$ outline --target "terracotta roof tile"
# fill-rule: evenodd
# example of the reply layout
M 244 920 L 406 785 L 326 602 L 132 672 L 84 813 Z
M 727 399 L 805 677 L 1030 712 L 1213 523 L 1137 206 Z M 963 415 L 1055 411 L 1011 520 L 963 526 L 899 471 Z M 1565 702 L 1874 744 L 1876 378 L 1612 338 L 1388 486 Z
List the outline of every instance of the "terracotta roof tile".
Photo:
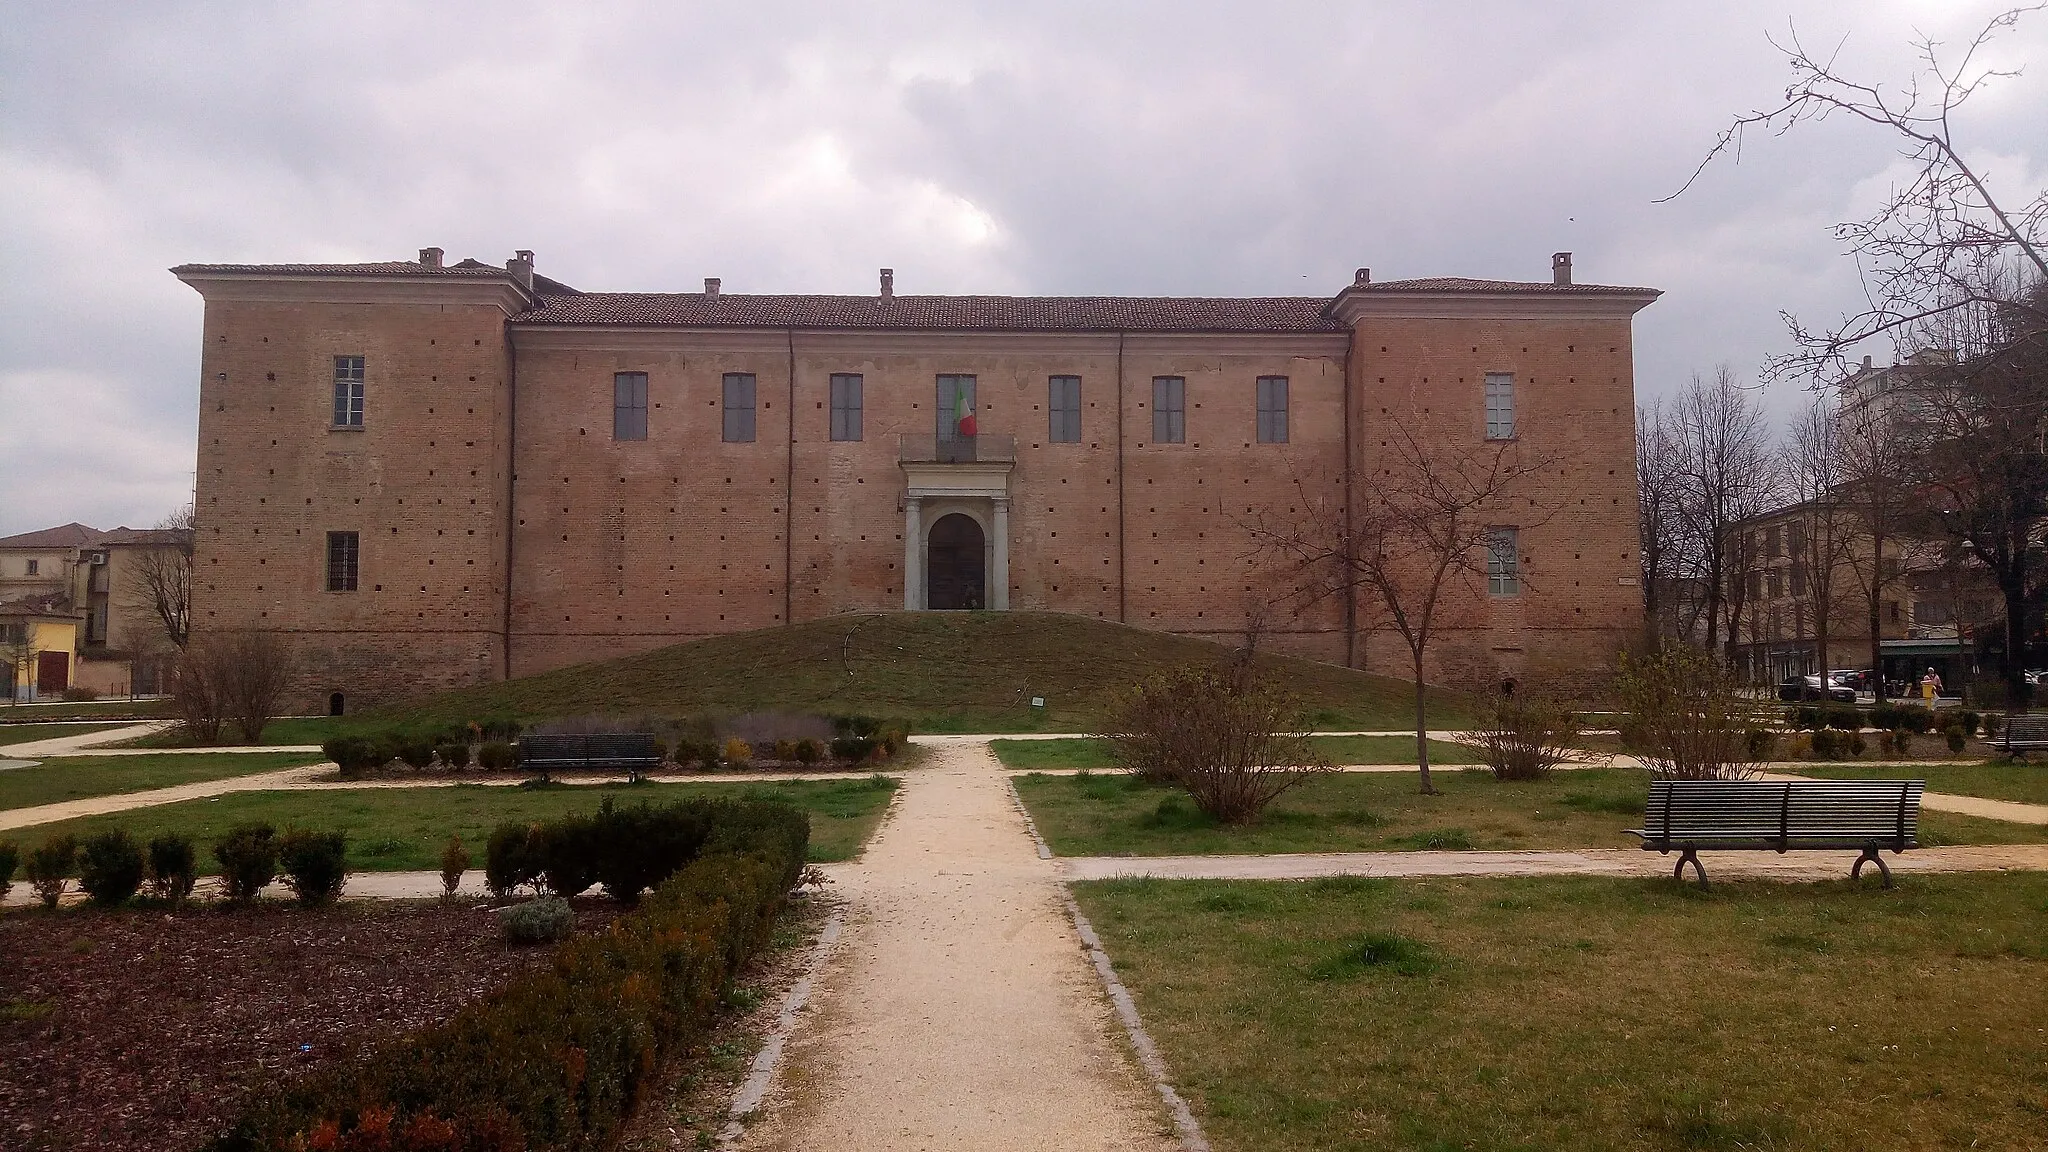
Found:
M 694 327 L 797 327 L 801 328 L 1026 331 L 1340 332 L 1343 326 L 1323 313 L 1328 300 L 1316 298 L 898 296 L 760 295 L 681 293 L 588 293 L 551 299 L 515 319 L 520 324 L 565 325 L 640 325 Z
M 1552 282 L 1520 282 L 1451 277 L 1435 277 L 1370 283 L 1351 287 L 1351 291 L 1396 293 L 1409 292 L 1430 292 L 1434 293 L 1467 292 L 1534 294 L 1649 293 L 1659 291 L 1651 288 L 1589 284 L 1573 284 L 1559 285 Z
M 0 538 L 0 548 L 29 549 L 75 548 L 96 545 L 105 534 L 99 530 L 76 522 L 63 525 Z

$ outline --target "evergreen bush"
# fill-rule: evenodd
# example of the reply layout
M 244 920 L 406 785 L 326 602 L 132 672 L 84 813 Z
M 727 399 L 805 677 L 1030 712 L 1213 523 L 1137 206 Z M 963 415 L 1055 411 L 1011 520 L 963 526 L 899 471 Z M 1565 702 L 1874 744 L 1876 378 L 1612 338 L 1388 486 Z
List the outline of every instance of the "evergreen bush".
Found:
M 278 869 L 278 848 L 274 827 L 263 822 L 236 826 L 212 847 L 220 869 L 224 896 L 232 903 L 248 904 L 277 877 Z
M 514 745 L 501 740 L 486 742 L 479 748 L 477 760 L 480 767 L 488 771 L 502 771 L 512 769 L 517 764 L 517 754 Z
M 458 836 L 451 835 L 442 853 L 440 862 L 443 900 L 452 900 L 458 892 L 463 875 L 471 867 L 472 857 Z
M 0 840 L 0 904 L 4 902 L 12 887 L 15 874 L 20 862 L 20 848 L 15 842 Z
M 574 927 L 574 914 L 567 900 L 557 897 L 544 897 L 499 909 L 501 924 L 508 943 L 519 945 L 556 942 L 567 937 Z
M 32 889 L 45 908 L 55 909 L 61 899 L 66 885 L 66 879 L 74 868 L 77 846 L 76 837 L 62 835 L 48 837 L 28 854 L 24 874 Z
M 93 903 L 106 907 L 124 905 L 140 888 L 144 879 L 145 861 L 142 849 L 126 830 L 112 829 L 91 836 L 83 842 L 78 856 L 79 884 Z
M 284 874 L 286 885 L 292 889 L 301 903 L 308 906 L 324 906 L 338 898 L 346 882 L 346 833 L 342 831 L 319 832 L 291 827 L 277 841 L 278 866 Z
M 192 840 L 182 833 L 168 832 L 152 838 L 147 848 L 150 883 L 154 895 L 175 905 L 181 903 L 190 896 L 196 881 L 196 853 Z

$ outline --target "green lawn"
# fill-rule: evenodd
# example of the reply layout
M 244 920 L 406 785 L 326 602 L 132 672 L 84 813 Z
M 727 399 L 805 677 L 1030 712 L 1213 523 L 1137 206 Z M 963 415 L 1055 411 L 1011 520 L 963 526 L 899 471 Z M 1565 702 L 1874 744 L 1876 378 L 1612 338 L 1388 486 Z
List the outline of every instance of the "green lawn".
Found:
M 463 785 L 431 788 L 245 792 L 21 829 L 9 834 L 24 844 L 55 834 L 84 834 L 120 826 L 143 840 L 164 831 L 182 831 L 201 845 L 202 864 L 213 865 L 207 846 L 234 825 L 253 821 L 348 831 L 350 868 L 363 871 L 434 870 L 449 835 L 460 835 L 481 867 L 483 847 L 492 828 L 505 821 L 539 821 L 567 813 L 594 811 L 605 796 L 620 804 L 661 803 L 691 795 L 718 794 L 790 801 L 811 813 L 810 858 L 817 863 L 852 859 L 881 818 L 898 783 L 891 778 L 867 777 L 838 781 L 794 781 L 765 784 L 715 784 L 565 785 L 529 790 L 514 786 Z
M 18 705 L 0 704 L 0 721 L 44 722 L 66 720 L 85 720 L 105 718 L 151 719 L 172 718 L 176 714 L 172 701 L 165 699 L 131 701 L 121 698 L 101 701 L 64 701 L 48 704 Z
M 1106 881 L 1073 886 L 1174 1074 L 1219 1152 L 1496 1149 L 1620 1152 L 1671 1150 L 2041 1149 L 2048 1129 L 2048 874 L 1909 877 L 1891 892 L 1874 885 L 1723 883 L 1707 894 L 1669 882 L 1576 878 L 1294 882 Z
M 335 736 L 365 732 L 381 732 L 390 726 L 389 721 L 379 721 L 365 717 L 288 717 L 272 720 L 265 727 L 261 743 L 266 746 L 295 745 L 318 745 Z M 194 746 L 178 726 L 174 726 L 126 743 L 130 747 L 187 747 Z M 238 729 L 230 724 L 223 726 L 221 745 L 241 744 Z
M 42 761 L 35 767 L 0 771 L 0 810 L 16 809 L 91 797 L 149 790 L 179 784 L 247 775 L 321 762 L 318 753 L 206 753 L 111 757 L 61 757 Z
M 1048 740 L 993 740 L 990 747 L 1006 768 L 1022 770 L 1075 769 L 1104 770 L 1115 769 L 1106 741 L 1090 738 Z M 1312 746 L 1332 764 L 1413 764 L 1415 760 L 1413 737 L 1321 737 L 1311 737 Z M 1479 763 L 1476 751 L 1469 746 L 1433 740 L 1429 744 L 1433 764 L 1467 765 Z
M 1060 777 L 1028 775 L 1014 779 L 1039 831 L 1056 853 L 1064 856 L 1230 854 L 1440 849 L 1528 850 L 1640 846 L 1624 829 L 1639 827 L 1649 774 L 1639 769 L 1586 769 L 1558 772 L 1540 782 L 1503 783 L 1484 770 L 1457 770 L 1432 773 L 1441 795 L 1420 796 L 1414 773 L 1336 773 L 1313 779 L 1278 798 L 1255 826 L 1222 827 L 1198 811 L 1179 788 L 1148 785 L 1122 774 Z M 2028 843 L 2048 841 L 2048 828 L 1922 811 L 1921 844 Z
M 98 722 L 94 723 L 52 723 L 0 724 L 0 750 L 12 745 L 28 743 L 67 736 L 89 734 L 126 726 L 125 722 Z
M 2024 764 L 1991 762 L 1977 764 L 1888 766 L 1884 765 L 1836 764 L 1787 766 L 1784 771 L 1812 777 L 1840 779 L 1862 778 L 1925 779 L 1928 790 L 1993 799 L 2048 805 L 2048 763 Z
M 381 711 L 374 719 L 418 724 L 459 723 L 500 714 L 526 719 L 589 715 L 717 716 L 759 711 L 858 713 L 907 719 L 915 732 L 1092 732 L 1115 695 L 1160 670 L 1227 658 L 1226 646 L 1079 616 L 1019 611 L 857 614 L 717 637 L 452 693 Z M 1398 729 L 1412 723 L 1413 690 L 1407 682 L 1290 657 L 1261 656 L 1260 665 L 1302 699 L 1311 723 L 1322 728 Z M 1435 691 L 1432 723 L 1458 726 L 1470 718 L 1465 696 Z

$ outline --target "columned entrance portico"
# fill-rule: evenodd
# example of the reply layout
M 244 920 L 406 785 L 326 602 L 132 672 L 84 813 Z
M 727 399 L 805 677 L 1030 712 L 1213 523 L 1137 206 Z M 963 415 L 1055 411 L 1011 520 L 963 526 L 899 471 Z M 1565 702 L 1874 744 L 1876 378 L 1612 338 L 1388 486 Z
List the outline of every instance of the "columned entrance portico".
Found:
M 936 453 L 929 451 L 930 441 L 914 447 L 907 436 L 901 463 L 907 480 L 904 499 L 904 606 L 905 610 L 979 608 L 1006 610 L 1009 606 L 1009 501 L 1007 482 L 1013 463 L 1007 450 L 994 459 L 987 443 L 965 460 L 911 459 Z

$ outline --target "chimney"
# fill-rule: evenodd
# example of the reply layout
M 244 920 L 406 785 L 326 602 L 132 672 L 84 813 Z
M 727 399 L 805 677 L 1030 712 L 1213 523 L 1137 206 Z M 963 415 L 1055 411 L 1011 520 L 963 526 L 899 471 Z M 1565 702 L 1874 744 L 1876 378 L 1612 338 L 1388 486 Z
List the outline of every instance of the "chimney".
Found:
M 1370 268 L 1362 267 L 1356 270 L 1354 280 L 1354 286 L 1368 286 L 1371 282 L 1371 277 Z
M 1553 285 L 1568 286 L 1572 284 L 1572 253 L 1568 252 L 1553 253 Z
M 704 295 L 709 299 L 715 299 L 719 296 L 721 287 L 721 279 L 716 277 L 705 277 L 704 282 Z
M 444 249 L 437 247 L 427 247 L 419 250 L 418 263 L 427 268 L 443 268 Z
M 884 300 L 893 299 L 893 268 L 881 268 L 880 273 L 880 297 Z
M 1866 355 L 1862 358 L 1861 369 L 1866 372 L 1873 370 L 1873 359 L 1871 355 Z
M 506 269 L 520 286 L 530 292 L 533 288 L 533 252 L 529 250 L 519 250 L 506 264 Z

